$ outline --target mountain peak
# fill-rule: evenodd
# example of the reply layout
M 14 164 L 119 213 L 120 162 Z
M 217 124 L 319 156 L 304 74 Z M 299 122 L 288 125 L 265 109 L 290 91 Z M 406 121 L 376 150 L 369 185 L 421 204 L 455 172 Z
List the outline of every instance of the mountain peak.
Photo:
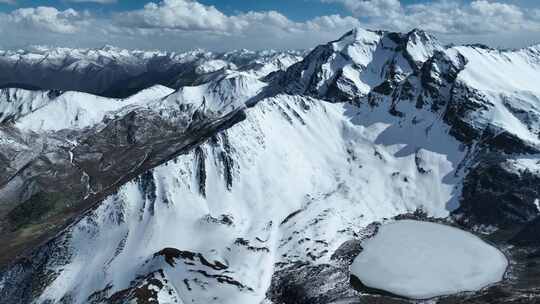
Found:
M 427 32 L 422 29 L 418 28 L 413 28 L 413 29 L 406 34 L 406 35 L 410 37 L 413 36 L 420 37 L 428 39 L 434 39 L 434 37 Z
M 279 82 L 290 93 L 298 92 L 307 93 L 323 99 L 341 101 L 356 99 L 369 93 L 372 89 L 381 85 L 392 86 L 414 72 L 419 70 L 424 62 L 430 58 L 434 52 L 443 48 L 436 39 L 422 30 L 416 29 L 408 33 L 373 31 L 360 28 L 354 28 L 339 39 L 316 48 L 301 62 L 291 67 L 288 72 Z
M 334 50 L 338 51 L 342 50 L 346 47 L 353 44 L 366 43 L 370 44 L 375 42 L 379 40 L 381 36 L 380 33 L 374 31 L 368 30 L 358 27 L 356 27 L 342 36 L 337 40 L 330 42 L 333 46 Z

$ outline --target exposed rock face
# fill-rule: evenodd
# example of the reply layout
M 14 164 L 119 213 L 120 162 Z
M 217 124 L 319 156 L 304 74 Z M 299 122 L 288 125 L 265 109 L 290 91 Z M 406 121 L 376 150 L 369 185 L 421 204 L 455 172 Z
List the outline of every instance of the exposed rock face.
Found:
M 131 65 L 86 53 L 72 63 L 90 79 L 69 74 L 73 82 L 66 81 L 63 69 L 55 80 L 72 89 L 86 83 L 85 91 L 120 97 L 157 83 L 172 87 L 154 86 L 126 98 L 113 99 L 75 92 L 2 89 L 0 95 L 0 246 L 5 249 L 0 256 L 0 303 L 237 303 L 407 303 L 402 299 L 352 287 L 348 266 L 361 247 L 361 240 L 377 232 L 374 223 L 415 212 L 424 219 L 444 218 L 472 231 L 480 231 L 512 258 L 511 275 L 501 284 L 480 292 L 433 300 L 440 303 L 495 303 L 502 300 L 515 303 L 537 298 L 534 236 L 538 221 L 539 175 L 540 93 L 535 79 L 540 78 L 540 53 L 537 47 L 514 51 L 500 51 L 471 46 L 444 48 L 432 37 L 418 29 L 405 34 L 357 29 L 330 43 L 317 47 L 302 59 L 273 52 L 209 55 L 203 52 L 181 55 L 144 55 Z M 58 87 L 37 77 L 30 83 L 49 90 Z M 113 72 L 95 72 L 94 62 L 101 62 L 105 70 L 114 65 Z M 51 64 L 33 67 L 48 75 Z M 510 239 L 521 247 L 507 248 Z M 141 71 L 140 62 L 153 62 Z M 0 65 L 9 72 L 14 66 Z
M 538 246 L 540 243 L 540 239 L 538 236 L 540 232 L 540 217 L 536 217 L 535 219 L 529 222 L 512 238 L 511 243 L 521 246 Z
M 357 294 L 354 290 L 350 288 L 348 271 L 340 269 L 328 264 L 313 265 L 302 263 L 294 264 L 287 268 L 283 269 L 276 275 L 267 295 L 274 303 L 293 304 L 302 304 L 315 303 L 317 304 L 330 303 L 344 298 L 351 297 Z
M 328 263 L 316 265 L 308 262 L 298 262 L 286 265 L 282 265 L 280 269 L 276 271 L 271 284 L 267 293 L 267 297 L 274 303 L 287 304 L 299 303 L 303 304 L 314 303 L 330 303 L 345 299 L 353 299 L 360 300 L 359 293 L 350 286 L 350 280 L 349 267 L 358 253 L 362 250 L 359 240 L 355 239 L 344 242 L 335 252 Z M 373 226 L 365 232 L 369 234 L 375 226 Z
M 512 160 L 490 159 L 486 157 L 470 171 L 464 182 L 463 191 L 460 208 L 455 213 L 464 215 L 467 221 L 471 221 L 476 224 L 490 225 L 504 227 L 511 227 L 515 225 L 524 224 L 534 219 L 540 214 L 535 202 L 540 195 L 540 176 L 524 168 L 520 170 L 512 165 Z

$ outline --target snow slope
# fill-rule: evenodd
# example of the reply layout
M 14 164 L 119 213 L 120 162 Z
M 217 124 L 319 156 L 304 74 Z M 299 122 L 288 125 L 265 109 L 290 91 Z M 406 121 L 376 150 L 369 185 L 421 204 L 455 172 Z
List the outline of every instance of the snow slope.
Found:
M 185 303 L 255 303 L 263 300 L 276 264 L 300 260 L 321 262 L 328 261 L 332 252 L 357 231 L 372 222 L 390 216 L 422 208 L 434 216 L 448 216 L 448 203 L 458 192 L 457 181 L 450 178 L 463 154 L 459 149 L 459 144 L 441 129 L 441 133 L 427 137 L 420 123 L 415 130 L 395 124 L 394 118 L 383 109 L 368 113 L 346 104 L 333 104 L 310 98 L 279 95 L 261 101 L 247 111 L 247 119 L 215 137 L 190 153 L 171 161 L 128 183 L 70 230 L 59 244 L 69 247 L 71 259 L 53 267 L 59 275 L 45 290 L 38 301 L 57 300 L 69 293 L 76 303 L 84 303 L 93 292 L 104 290 L 109 297 L 129 287 L 135 278 L 162 269 L 167 280 L 164 284 L 175 291 L 175 295 Z M 218 269 L 178 258 L 173 266 L 162 261 L 159 252 L 166 248 L 199 254 L 209 261 L 218 261 L 227 267 Z M 454 149 L 443 153 L 434 149 L 441 140 Z M 88 268 L 101 269 L 89 275 Z M 226 276 L 230 279 L 216 280 L 216 276 Z M 402 136 L 414 132 L 415 137 Z
M 495 133 L 507 132 L 533 145 L 539 145 L 540 125 L 539 109 L 540 95 L 540 88 L 536 82 L 540 77 L 540 52 L 536 46 L 524 49 L 507 51 L 496 50 L 479 47 L 463 46 L 451 48 L 447 52 L 449 56 L 462 55 L 467 62 L 462 72 L 460 72 L 456 82 L 466 84 L 469 91 L 475 92 L 470 96 L 482 105 L 476 110 L 466 113 L 465 117 L 474 125 L 493 129 Z
M 374 237 L 362 243 L 363 250 L 355 259 L 351 267 L 351 273 L 360 279 L 362 283 L 369 287 L 384 290 L 399 295 L 415 299 L 425 299 L 433 297 L 467 291 L 475 291 L 502 280 L 504 274 L 508 265 L 508 261 L 502 252 L 469 233 L 458 229 L 440 224 L 408 220 L 403 220 L 382 225 Z
M 27 114 L 43 106 L 49 102 L 51 98 L 55 97 L 55 92 L 31 91 L 12 88 L 10 89 L 0 89 L 0 123 L 5 123 L 8 121 L 14 121 Z
M 38 108 L 33 104 L 36 99 L 26 98 L 26 104 L 20 105 L 24 108 L 32 109 L 30 113 L 20 112 L 13 114 L 18 117 L 15 126 L 21 130 L 29 131 L 42 132 L 58 131 L 65 129 L 76 130 L 92 126 L 102 122 L 105 117 L 112 112 L 131 106 L 135 107 L 143 105 L 152 101 L 160 99 L 174 92 L 174 90 L 157 84 L 156 86 L 146 89 L 134 95 L 124 99 L 111 99 L 107 98 L 80 92 L 64 92 L 43 103 Z M 22 90 L 18 90 L 20 95 Z M 55 116 L 55 120 L 50 118 Z

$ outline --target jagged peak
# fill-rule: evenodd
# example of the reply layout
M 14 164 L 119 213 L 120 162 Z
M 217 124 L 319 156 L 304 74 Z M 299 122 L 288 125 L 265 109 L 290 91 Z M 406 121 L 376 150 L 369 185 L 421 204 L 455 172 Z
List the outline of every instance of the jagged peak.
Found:
M 359 27 L 356 27 L 339 38 L 338 40 L 332 41 L 330 43 L 334 48 L 334 50 L 341 50 L 350 45 L 354 44 L 365 43 L 369 43 L 369 44 L 377 42 L 381 37 L 380 32 L 373 31 L 364 29 Z
M 435 49 L 444 49 L 444 48 L 437 38 L 429 33 L 419 28 L 415 28 L 406 33 L 386 31 L 377 31 L 365 29 L 357 27 L 346 33 L 337 40 L 329 42 L 333 47 L 334 51 L 341 51 L 352 45 L 372 45 L 383 40 L 388 40 L 398 45 L 403 45 L 403 48 L 414 48 L 423 47 L 427 49 L 427 54 L 423 54 L 421 60 L 426 60 L 428 55 Z
M 428 32 L 425 31 L 425 30 L 418 28 L 414 28 L 405 35 L 408 37 L 413 38 L 417 37 L 422 39 L 433 40 L 437 40 L 437 38 Z
M 412 45 L 419 44 L 433 46 L 437 46 L 437 48 L 442 49 L 444 48 L 437 38 L 433 35 L 421 29 L 416 28 L 405 34 L 407 45 Z
M 445 50 L 435 37 L 420 29 L 414 29 L 407 33 L 368 30 L 361 28 L 354 28 L 338 39 L 317 47 L 299 63 L 291 67 L 278 81 L 279 85 L 286 87 L 286 92 L 297 92 L 313 94 L 317 96 L 334 100 L 344 100 L 356 98 L 360 95 L 365 95 L 372 89 L 384 83 L 395 83 L 412 73 L 419 70 L 423 64 L 432 56 L 435 50 Z

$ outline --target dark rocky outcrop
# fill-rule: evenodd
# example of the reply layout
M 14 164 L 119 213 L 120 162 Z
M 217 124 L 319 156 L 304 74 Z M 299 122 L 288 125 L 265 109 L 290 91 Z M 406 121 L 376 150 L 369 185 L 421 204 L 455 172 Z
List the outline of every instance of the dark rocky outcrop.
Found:
M 491 225 L 503 228 L 507 228 L 527 223 L 537 217 L 539 212 L 534 202 L 540 195 L 540 177 L 530 172 L 518 172 L 508 169 L 505 165 L 505 161 L 498 158 L 490 159 L 486 157 L 469 171 L 470 172 L 465 179 L 459 209 L 454 213 L 464 216 L 464 221 L 476 224 Z
M 531 246 L 536 247 L 540 246 L 540 217 L 536 217 L 535 219 L 525 224 L 519 231 L 510 241 L 513 244 L 520 246 Z

